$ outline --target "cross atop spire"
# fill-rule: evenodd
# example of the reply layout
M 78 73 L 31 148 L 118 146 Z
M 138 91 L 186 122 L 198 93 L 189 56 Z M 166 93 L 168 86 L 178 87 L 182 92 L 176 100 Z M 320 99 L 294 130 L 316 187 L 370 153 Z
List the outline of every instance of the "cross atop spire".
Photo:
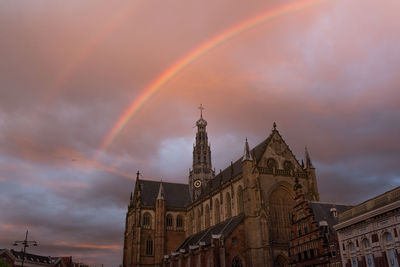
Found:
M 201 119 L 202 117 L 202 111 L 205 109 L 202 105 L 201 103 L 199 107 L 198 107 L 201 113 Z

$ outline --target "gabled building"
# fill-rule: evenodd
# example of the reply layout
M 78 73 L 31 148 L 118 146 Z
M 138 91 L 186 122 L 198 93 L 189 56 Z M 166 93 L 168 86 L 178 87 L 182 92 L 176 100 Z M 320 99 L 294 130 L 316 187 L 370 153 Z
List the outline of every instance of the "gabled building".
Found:
M 294 190 L 296 191 L 295 204 L 292 215 L 292 237 L 290 244 L 291 266 L 295 267 L 316 266 L 333 266 L 337 267 L 341 266 L 341 262 L 340 251 L 337 234 L 333 227 L 338 221 L 338 213 L 347 210 L 353 206 L 339 204 L 327 203 L 306 200 L 302 191 L 302 187 L 299 183 L 295 183 Z
M 188 176 L 188 184 L 182 184 L 151 181 L 137 178 L 134 191 L 129 203 L 125 228 L 123 266 L 176 266 L 180 259 L 180 266 L 288 266 L 290 261 L 288 253 L 292 227 L 290 216 L 294 202 L 295 193 L 293 189 L 296 177 L 302 186 L 306 200 L 319 200 L 315 169 L 312 165 L 310 155 L 306 153 L 306 165 L 299 163 L 277 129 L 275 122 L 269 136 L 251 150 L 247 140 L 244 143 L 244 154 L 217 174 L 212 168 L 211 150 L 207 135 L 207 123 L 201 115 L 197 123 L 197 130 L 193 154 L 193 164 Z

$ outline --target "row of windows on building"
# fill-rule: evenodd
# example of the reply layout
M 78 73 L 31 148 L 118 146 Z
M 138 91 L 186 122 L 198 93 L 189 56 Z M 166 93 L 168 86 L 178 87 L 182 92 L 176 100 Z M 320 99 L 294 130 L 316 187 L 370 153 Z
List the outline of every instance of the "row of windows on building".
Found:
M 150 229 L 152 228 L 152 217 L 150 213 L 149 212 L 145 212 L 143 215 L 143 217 L 142 224 L 143 228 Z M 173 228 L 174 224 L 174 219 L 172 214 L 167 214 L 166 217 L 166 224 L 167 228 Z M 177 215 L 176 220 L 176 228 L 183 228 L 183 216 L 181 215 Z
M 390 267 L 399 267 L 398 259 L 396 253 L 395 249 L 394 249 L 389 246 L 393 244 L 393 237 L 390 233 L 386 232 L 383 235 L 383 239 L 385 247 L 386 256 Z M 368 238 L 364 238 L 362 241 L 362 248 L 367 251 L 365 255 L 366 265 L 369 267 L 375 267 L 374 256 L 369 250 L 371 248 L 371 244 Z M 350 253 L 354 253 L 359 245 L 357 238 L 355 243 L 350 241 L 346 247 Z M 351 263 L 352 267 L 359 267 L 359 262 L 358 257 L 351 255 Z M 373 234 L 371 237 L 373 243 L 379 242 L 378 234 Z M 395 228 L 394 231 L 395 235 L 397 236 L 397 232 Z M 344 243 L 343 244 L 343 250 L 346 251 Z
M 196 232 L 198 232 L 211 226 L 211 209 L 215 210 L 214 211 L 213 222 L 214 225 L 220 223 L 223 219 L 222 217 L 225 213 L 225 219 L 232 217 L 232 200 L 231 195 L 228 191 L 223 199 L 221 195 L 221 203 L 225 202 L 224 203 L 224 214 L 221 208 L 223 207 L 220 203 L 220 199 L 216 199 L 212 202 L 213 204 L 210 208 L 210 204 L 206 204 L 204 210 L 202 206 L 194 208 L 194 216 L 191 214 L 189 214 L 188 224 L 188 228 L 189 234 Z M 237 204 L 237 214 L 243 213 L 243 191 L 241 186 L 239 186 L 237 192 L 237 196 L 236 200 Z M 204 229 L 202 226 L 202 222 L 204 216 Z
M 359 246 L 358 238 L 357 240 L 356 238 L 355 242 L 349 242 L 347 246 L 348 250 L 350 253 L 355 251 L 357 246 L 358 248 Z M 385 244 L 391 244 L 393 241 L 393 237 L 389 232 L 385 232 L 383 236 L 383 241 L 384 239 Z M 362 240 L 362 247 L 365 249 L 367 249 L 371 247 L 371 244 L 368 238 L 367 237 Z M 371 235 L 372 243 L 374 243 L 379 242 L 379 238 L 377 233 Z M 346 248 L 344 242 L 342 245 L 343 251 L 346 251 Z M 398 230 L 394 229 L 395 236 L 397 237 L 397 231 Z

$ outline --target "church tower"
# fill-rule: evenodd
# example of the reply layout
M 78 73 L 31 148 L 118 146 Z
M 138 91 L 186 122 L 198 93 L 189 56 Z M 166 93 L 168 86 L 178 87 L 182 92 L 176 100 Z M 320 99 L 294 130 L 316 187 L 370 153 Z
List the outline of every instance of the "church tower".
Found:
M 189 179 L 189 188 L 190 194 L 192 201 L 196 200 L 199 196 L 207 184 L 208 181 L 215 177 L 215 173 L 212 169 L 211 156 L 211 150 L 208 141 L 207 130 L 206 132 L 207 121 L 203 119 L 202 114 L 203 108 L 201 104 L 199 108 L 201 113 L 200 118 L 196 123 L 197 129 L 196 138 L 196 142 L 193 148 L 193 161 L 192 170 L 190 170 Z

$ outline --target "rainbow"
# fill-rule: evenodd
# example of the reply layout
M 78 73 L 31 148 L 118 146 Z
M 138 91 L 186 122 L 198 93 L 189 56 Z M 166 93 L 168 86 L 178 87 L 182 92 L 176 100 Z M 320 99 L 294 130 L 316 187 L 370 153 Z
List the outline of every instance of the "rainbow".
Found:
M 170 66 L 146 87 L 141 93 L 129 106 L 118 119 L 102 143 L 98 151 L 104 151 L 112 143 L 115 138 L 121 131 L 125 127 L 127 123 L 148 100 L 166 83 L 189 64 L 205 53 L 239 34 L 256 26 L 262 23 L 273 19 L 319 3 L 325 0 L 304 0 L 290 3 L 265 12 L 245 20 L 226 30 L 199 45 Z

